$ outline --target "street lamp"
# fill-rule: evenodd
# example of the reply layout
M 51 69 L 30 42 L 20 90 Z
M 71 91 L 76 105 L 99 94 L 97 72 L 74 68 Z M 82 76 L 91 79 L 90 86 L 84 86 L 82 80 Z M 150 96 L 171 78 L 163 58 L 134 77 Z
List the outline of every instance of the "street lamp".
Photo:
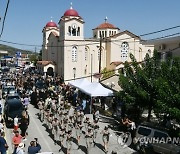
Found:
M 76 68 L 73 68 L 74 79 L 75 81 L 76 73 Z

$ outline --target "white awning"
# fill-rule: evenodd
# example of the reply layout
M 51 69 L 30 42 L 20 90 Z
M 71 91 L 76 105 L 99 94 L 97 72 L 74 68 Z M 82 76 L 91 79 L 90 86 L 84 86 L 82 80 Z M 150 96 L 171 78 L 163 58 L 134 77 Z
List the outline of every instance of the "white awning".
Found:
M 88 95 L 92 97 L 105 96 L 103 97 L 109 96 L 113 96 L 113 91 L 109 89 L 102 86 L 101 83 L 97 82 L 93 82 L 93 83 L 90 82 L 86 79 L 78 79 L 76 80 L 70 81 L 69 84 L 77 88 Z

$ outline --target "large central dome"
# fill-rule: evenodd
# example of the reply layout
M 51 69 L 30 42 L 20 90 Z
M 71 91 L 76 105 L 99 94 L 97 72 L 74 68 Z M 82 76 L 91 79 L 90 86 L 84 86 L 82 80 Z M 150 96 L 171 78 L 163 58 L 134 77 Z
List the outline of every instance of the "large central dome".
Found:
M 71 5 L 70 9 L 66 10 L 64 14 L 64 16 L 74 16 L 78 17 L 79 15 L 77 11 L 72 8 L 72 7 Z

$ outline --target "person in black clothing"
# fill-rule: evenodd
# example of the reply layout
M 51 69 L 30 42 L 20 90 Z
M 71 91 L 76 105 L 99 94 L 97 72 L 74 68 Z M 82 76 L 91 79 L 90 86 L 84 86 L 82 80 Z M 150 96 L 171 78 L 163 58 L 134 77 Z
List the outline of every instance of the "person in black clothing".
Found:
M 21 131 L 21 136 L 24 137 L 26 136 L 26 131 L 28 127 L 29 123 L 29 118 L 26 111 L 24 111 L 22 118 L 20 121 L 20 123 L 19 127 Z
M 31 95 L 31 104 L 36 106 L 34 107 L 37 107 L 37 92 L 35 91 L 33 91 Z

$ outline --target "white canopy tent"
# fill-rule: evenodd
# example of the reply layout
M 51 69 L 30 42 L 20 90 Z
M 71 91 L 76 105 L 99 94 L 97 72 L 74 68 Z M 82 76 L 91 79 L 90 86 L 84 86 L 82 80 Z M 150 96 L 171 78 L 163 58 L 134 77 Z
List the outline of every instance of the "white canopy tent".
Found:
M 104 87 L 98 82 L 94 82 L 92 83 L 88 81 L 89 80 L 82 78 L 84 79 L 80 79 L 74 80 L 69 82 L 69 84 L 77 88 L 81 91 L 90 96 L 91 98 L 90 112 L 91 114 L 92 108 L 92 97 L 102 97 L 113 96 L 113 91 L 108 89 Z
M 69 84 L 79 89 L 83 92 L 92 97 L 104 96 L 105 97 L 109 96 L 113 96 L 113 91 L 108 89 L 104 87 L 98 82 L 94 82 L 92 83 L 87 80 L 88 79 L 82 78 L 84 79 L 80 79 L 74 80 L 69 82 Z
M 88 79 L 83 78 L 82 79 L 78 79 L 70 81 L 69 80 L 69 84 L 75 87 L 80 89 L 81 88 L 85 87 L 91 84 L 92 83 L 87 80 Z
M 104 96 L 105 97 L 109 96 L 113 96 L 113 91 L 108 89 L 104 87 L 98 82 L 95 82 L 91 83 L 91 84 L 84 87 L 80 88 L 81 91 L 92 97 Z

